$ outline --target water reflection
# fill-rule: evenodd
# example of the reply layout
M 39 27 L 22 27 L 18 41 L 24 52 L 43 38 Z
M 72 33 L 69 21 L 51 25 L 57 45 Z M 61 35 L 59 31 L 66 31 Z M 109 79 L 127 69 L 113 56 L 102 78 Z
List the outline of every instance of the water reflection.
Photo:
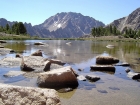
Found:
M 7 45 L 6 43 L 4 47 L 7 48 L 13 49 L 15 52 L 20 53 L 25 53 L 23 52 L 27 49 L 26 48 L 25 42 L 21 41 L 22 42 L 18 41 L 11 41 L 7 43 Z

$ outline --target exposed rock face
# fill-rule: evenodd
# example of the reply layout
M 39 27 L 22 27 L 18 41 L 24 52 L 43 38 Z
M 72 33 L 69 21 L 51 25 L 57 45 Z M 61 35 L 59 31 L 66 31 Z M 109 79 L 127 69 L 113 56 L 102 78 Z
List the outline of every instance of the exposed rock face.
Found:
M 52 89 L 44 89 L 29 87 L 11 86 L 13 85 L 0 84 L 0 104 L 3 105 L 60 105 L 60 100 L 58 96 L 56 91 Z
M 119 59 L 109 56 L 97 56 L 96 59 L 96 63 L 99 64 L 109 64 L 118 63 L 119 61 Z
M 50 35 L 46 37 L 66 38 L 75 37 L 79 37 L 85 34 L 89 34 L 91 30 L 90 29 L 94 27 L 104 26 L 104 24 L 102 22 L 98 21 L 93 18 L 87 16 L 83 16 L 83 15 L 79 13 L 67 12 L 69 13 L 63 12 L 61 13 L 59 13 L 53 16 L 52 16 L 46 20 L 45 21 L 45 22 L 39 25 L 33 27 L 37 28 L 36 29 L 41 27 L 41 32 L 43 33 L 41 33 L 45 38 L 45 34 L 46 34 Z
M 69 13 L 63 12 L 61 13 L 57 13 L 56 15 L 52 16 L 44 21 L 43 23 L 35 26 L 33 26 L 29 23 L 30 24 L 24 23 L 24 24 L 27 29 L 27 33 L 31 35 L 31 36 L 36 35 L 40 37 L 58 38 L 71 38 L 80 37 L 86 34 L 89 34 L 91 30 L 91 28 L 95 27 L 104 26 L 105 26 L 104 23 L 103 23 L 99 21 L 94 19 L 94 18 L 86 16 L 81 15 L 83 14 L 78 13 L 68 12 Z M 5 21 L 0 23 L 1 26 L 5 26 L 8 21 L 6 19 L 2 19 L 1 17 L 0 21 Z M 8 24 L 13 24 L 12 22 Z
M 64 67 L 59 69 L 52 70 L 44 73 L 40 73 L 39 77 L 38 75 L 37 84 L 41 87 L 55 88 L 68 87 L 74 87 L 78 86 L 78 84 L 77 79 L 73 70 L 70 66 L 66 66 L 68 67 Z
M 114 20 L 110 25 L 116 26 L 118 30 L 123 31 L 126 26 L 128 29 L 130 28 L 134 30 L 139 30 L 140 28 L 140 8 L 137 9 L 127 16 L 119 19 L 118 20 Z

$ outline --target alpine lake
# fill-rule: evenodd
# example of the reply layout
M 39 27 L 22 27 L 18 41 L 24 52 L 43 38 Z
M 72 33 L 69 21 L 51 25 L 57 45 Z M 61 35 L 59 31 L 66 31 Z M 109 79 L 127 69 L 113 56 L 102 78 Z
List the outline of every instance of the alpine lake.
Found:
M 123 41 L 93 41 L 87 40 L 83 41 L 77 40 L 23 40 L 25 41 L 17 40 L 10 40 L 6 43 L 0 44 L 6 48 L 8 48 L 12 49 L 18 53 L 23 54 L 21 55 L 27 56 L 38 50 L 42 50 L 44 59 L 45 58 L 52 58 L 60 60 L 67 63 L 63 66 L 70 66 L 80 75 L 85 75 L 83 76 L 90 74 L 96 75 L 100 77 L 100 80 L 99 80 L 95 82 L 91 82 L 87 80 L 86 81 L 82 81 L 78 80 L 79 84 L 77 88 L 72 91 L 64 93 L 57 93 L 59 94 L 62 105 L 140 105 L 140 81 L 138 80 L 134 80 L 131 78 L 129 78 L 125 70 L 128 68 L 133 72 L 140 72 L 140 41 L 135 42 L 135 41 L 130 42 L 130 41 L 125 42 Z M 13 77 L 7 77 L 3 76 L 10 71 L 20 71 L 20 67 L 1 67 L 0 65 L 0 83 L 23 86 L 38 87 L 36 82 L 37 78 L 37 76 L 26 76 L 22 75 Z M 121 66 L 115 66 L 115 72 L 110 72 L 92 71 L 90 68 L 91 65 L 95 65 L 96 63 L 96 57 L 99 55 L 112 56 L 118 58 L 120 63 L 126 62 L 130 64 L 131 65 L 127 67 Z M 3 59 L 4 57 L 8 57 L 10 56 L 15 57 L 16 53 L 9 53 L 11 54 L 4 55 L 0 55 L 0 59 Z M 47 44 L 49 46 L 38 46 L 33 44 L 36 42 L 42 42 Z M 113 49 L 105 47 L 108 45 L 114 45 Z M 65 44 L 69 42 L 71 42 L 71 44 Z

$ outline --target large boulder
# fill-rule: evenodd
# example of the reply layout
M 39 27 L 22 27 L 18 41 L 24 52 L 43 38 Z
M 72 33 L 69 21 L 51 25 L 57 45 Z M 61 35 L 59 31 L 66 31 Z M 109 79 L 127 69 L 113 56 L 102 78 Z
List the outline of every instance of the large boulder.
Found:
M 51 65 L 50 61 L 45 61 L 47 60 L 42 57 L 38 56 L 25 56 L 23 57 L 22 58 L 21 69 L 24 71 L 32 71 L 41 72 L 50 70 L 50 65 Z
M 4 58 L 0 60 L 0 65 L 3 66 L 7 66 L 5 67 L 9 66 L 8 67 L 20 66 L 21 64 L 21 58 L 7 57 Z
M 10 85 L 2 84 L 0 82 L 0 105 L 60 105 L 60 101 L 59 97 L 57 93 L 54 89 L 44 89 L 29 87 L 14 86 Z
M 118 63 L 119 61 L 119 59 L 109 56 L 97 56 L 96 59 L 96 63 L 99 64 L 109 64 Z
M 67 87 L 76 87 L 78 86 L 78 82 L 76 77 L 75 74 L 74 70 L 69 66 L 68 66 L 66 67 L 65 67 L 49 71 L 44 73 L 40 73 L 40 75 L 38 77 L 37 82 L 38 86 L 43 87 L 54 88 L 58 87 L 56 88 Z

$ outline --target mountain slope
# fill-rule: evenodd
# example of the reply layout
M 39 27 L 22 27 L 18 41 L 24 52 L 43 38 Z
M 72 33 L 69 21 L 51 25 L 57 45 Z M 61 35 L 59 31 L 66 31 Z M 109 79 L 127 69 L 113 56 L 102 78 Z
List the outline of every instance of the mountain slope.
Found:
M 37 36 L 41 37 L 56 38 L 71 38 L 80 37 L 86 34 L 90 34 L 91 29 L 94 27 L 105 26 L 104 23 L 103 23 L 99 21 L 94 19 L 94 18 L 87 16 L 83 16 L 83 15 L 79 13 L 67 12 L 63 12 L 61 13 L 57 13 L 56 15 L 52 16 L 44 21 L 42 24 L 37 25 L 33 26 L 29 23 L 30 24 L 24 23 L 24 24 L 27 30 L 27 33 L 31 35 L 32 36 L 36 35 Z M 0 26 L 4 26 L 8 23 L 10 26 L 15 22 L 10 22 L 5 19 L 1 18 L 0 21 Z
M 104 26 L 104 24 L 102 22 L 98 21 L 93 18 L 87 16 L 83 16 L 83 15 L 79 13 L 67 12 L 69 13 L 64 12 L 60 13 L 59 13 L 53 16 L 52 16 L 46 20 L 44 21 L 45 22 L 39 25 L 33 27 L 41 30 L 41 34 L 45 37 L 45 36 L 50 37 L 62 38 L 67 37 L 65 38 L 75 37 L 79 37 L 85 34 L 89 34 L 91 29 L 91 28 L 95 27 Z
M 127 16 L 113 21 L 110 25 L 113 25 L 117 27 L 117 29 L 120 29 L 118 30 L 123 31 L 125 27 L 131 28 L 131 29 L 135 30 L 139 30 L 140 28 L 140 8 L 137 9 Z

